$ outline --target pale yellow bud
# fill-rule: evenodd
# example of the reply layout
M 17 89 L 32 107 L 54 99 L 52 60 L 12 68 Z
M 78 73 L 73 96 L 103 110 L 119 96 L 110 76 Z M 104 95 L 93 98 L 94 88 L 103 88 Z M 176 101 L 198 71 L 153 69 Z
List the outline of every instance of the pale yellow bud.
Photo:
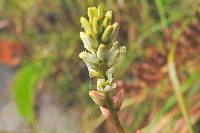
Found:
M 105 16 L 103 22 L 103 26 L 104 30 L 109 24 L 110 26 L 112 19 L 112 11 L 108 11 Z
M 100 77 L 100 73 L 95 70 L 88 67 L 89 75 L 91 77 L 95 77 L 99 78 Z
M 108 53 L 108 47 L 107 49 L 106 45 L 102 44 L 101 43 L 97 51 L 97 56 L 100 61 L 101 59 L 101 61 L 105 59 Z
M 90 44 L 91 42 L 92 47 L 96 50 L 98 49 L 99 45 L 98 41 L 93 34 L 89 33 L 87 34 Z
M 110 24 L 105 30 L 102 35 L 101 40 L 103 43 L 107 44 L 111 37 L 112 32 L 113 30 L 113 28 Z
M 97 8 L 95 7 L 90 7 L 89 6 L 88 11 L 89 22 L 92 23 L 93 20 L 96 16 L 97 18 Z
M 82 26 L 87 34 L 88 32 L 92 33 L 92 26 L 91 25 L 86 18 L 82 17 L 81 17 L 80 21 Z
M 115 50 L 111 52 L 109 52 L 108 61 L 108 65 L 111 66 L 115 65 L 118 61 L 119 57 L 118 59 L 120 53 L 118 49 L 116 50 Z
M 102 27 L 100 19 L 97 17 L 96 16 L 93 20 L 92 26 L 94 34 L 98 39 L 99 36 L 102 32 Z
M 98 17 L 102 20 L 104 16 L 105 12 L 104 6 L 103 5 L 99 5 L 98 8 Z
M 116 38 L 119 31 L 119 24 L 117 23 L 115 23 L 111 26 L 113 27 L 112 36 L 112 37 L 113 42 Z

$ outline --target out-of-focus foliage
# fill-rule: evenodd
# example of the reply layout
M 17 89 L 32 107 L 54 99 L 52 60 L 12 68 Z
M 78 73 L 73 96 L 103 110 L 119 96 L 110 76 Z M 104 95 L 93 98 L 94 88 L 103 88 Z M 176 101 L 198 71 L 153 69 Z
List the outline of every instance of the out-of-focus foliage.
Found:
M 24 67 L 20 68 L 16 74 L 16 77 L 13 84 L 13 96 L 16 103 L 16 105 L 21 115 L 25 117 L 27 121 L 31 124 L 34 124 L 35 118 L 34 108 L 35 104 L 35 89 L 37 84 L 39 80 L 43 79 L 49 72 L 50 68 L 51 65 L 40 60 L 30 64 L 26 64 Z

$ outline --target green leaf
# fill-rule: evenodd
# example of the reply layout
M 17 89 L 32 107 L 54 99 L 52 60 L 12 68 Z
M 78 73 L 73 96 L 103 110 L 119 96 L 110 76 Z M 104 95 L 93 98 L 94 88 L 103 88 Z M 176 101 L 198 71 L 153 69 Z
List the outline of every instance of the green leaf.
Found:
M 35 0 L 8 0 L 9 3 L 12 7 L 26 11 L 31 9 L 34 5 L 36 2 Z
M 35 102 L 35 88 L 39 80 L 43 78 L 48 72 L 50 67 L 49 66 L 51 65 L 46 64 L 42 61 L 41 61 L 34 62 L 36 63 L 26 65 L 19 70 L 18 71 L 16 74 L 16 76 L 13 85 L 13 91 L 12 89 L 13 96 L 17 109 L 19 112 L 30 124 L 34 124 L 35 120 L 34 108 Z

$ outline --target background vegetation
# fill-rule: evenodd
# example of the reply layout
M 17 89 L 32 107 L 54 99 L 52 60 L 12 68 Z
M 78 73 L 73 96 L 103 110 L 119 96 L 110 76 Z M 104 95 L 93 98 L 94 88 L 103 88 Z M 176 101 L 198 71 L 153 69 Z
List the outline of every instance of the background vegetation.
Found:
M 125 128 L 130 132 L 134 132 L 139 129 L 146 133 L 173 133 L 177 132 L 184 133 L 188 132 L 174 93 L 174 85 L 171 84 L 169 74 L 172 70 L 168 68 L 168 54 L 172 47 L 176 46 L 173 57 L 176 71 L 171 80 L 178 80 L 179 88 L 182 92 L 184 96 L 187 109 L 194 129 L 196 133 L 200 133 L 200 54 L 200 0 L 92 0 L 0 0 L 0 63 L 16 70 L 12 84 L 8 89 L 11 89 L 12 99 L 15 103 L 17 110 L 26 121 L 29 126 L 16 130 L 21 131 L 33 130 L 51 132 L 66 132 L 68 128 L 62 130 L 57 127 L 53 128 L 49 127 L 45 129 L 39 125 L 43 104 L 43 100 L 46 95 L 53 97 L 53 103 L 62 108 L 62 117 L 68 117 L 71 115 L 76 115 L 76 124 L 71 126 L 75 131 L 69 131 L 67 132 L 93 133 L 108 132 L 106 133 L 117 132 L 109 121 L 104 121 L 98 108 L 88 97 L 88 91 L 96 87 L 95 83 L 93 79 L 89 79 L 86 67 L 82 61 L 78 58 L 78 54 L 83 50 L 83 46 L 79 38 L 79 33 L 81 28 L 79 22 L 80 16 L 86 16 L 87 6 L 96 6 L 100 3 L 104 4 L 106 8 L 114 12 L 115 21 L 119 22 L 121 27 L 118 38 L 119 42 L 127 46 L 127 53 L 120 65 L 117 76 L 117 83 L 118 89 L 125 89 L 125 96 L 122 109 L 120 113 L 120 118 L 123 123 Z M 70 109 L 73 113 L 69 114 Z M 48 113 L 49 109 L 44 111 Z M 1 130 L 10 130 L 1 128 Z

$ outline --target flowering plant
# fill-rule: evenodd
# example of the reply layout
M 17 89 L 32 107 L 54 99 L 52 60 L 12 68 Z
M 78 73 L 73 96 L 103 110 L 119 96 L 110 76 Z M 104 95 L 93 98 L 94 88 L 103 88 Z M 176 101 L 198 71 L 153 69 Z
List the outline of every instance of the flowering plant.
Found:
M 112 96 L 112 91 L 116 88 L 116 84 L 113 81 L 113 75 L 115 67 L 120 58 L 126 51 L 126 46 L 120 46 L 116 40 L 115 42 L 119 29 L 119 24 L 116 22 L 112 24 L 112 11 L 107 11 L 106 14 L 104 8 L 101 4 L 98 8 L 94 7 L 88 7 L 88 19 L 81 17 L 80 21 L 82 26 L 84 30 L 80 32 L 80 37 L 83 43 L 86 50 L 80 53 L 79 56 L 86 64 L 89 72 L 89 76 L 97 79 L 97 90 L 90 91 L 89 94 L 93 101 L 100 106 L 102 113 L 105 118 L 110 118 L 116 126 L 120 133 L 124 133 L 124 129 L 122 127 L 117 114 L 121 106 L 122 102 L 123 95 L 123 91 L 119 91 L 115 96 Z

